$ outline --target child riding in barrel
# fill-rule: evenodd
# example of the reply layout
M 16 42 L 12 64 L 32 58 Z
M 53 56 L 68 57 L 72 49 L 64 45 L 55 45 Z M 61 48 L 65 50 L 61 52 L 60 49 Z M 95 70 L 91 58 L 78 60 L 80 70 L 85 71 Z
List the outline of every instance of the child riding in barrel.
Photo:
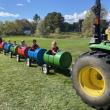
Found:
M 33 50 L 31 51 L 35 51 L 38 47 L 39 49 L 39 45 L 38 45 L 36 40 L 34 39 L 33 38 L 33 43 L 31 49 Z
M 16 41 L 14 41 L 13 44 L 15 47 L 17 45 Z
M 54 40 L 51 44 L 51 51 L 52 55 L 54 55 L 59 51 L 59 47 L 57 46 L 57 42 L 55 41 Z
M 22 40 L 21 43 L 20 47 L 27 47 L 27 46 L 24 40 Z

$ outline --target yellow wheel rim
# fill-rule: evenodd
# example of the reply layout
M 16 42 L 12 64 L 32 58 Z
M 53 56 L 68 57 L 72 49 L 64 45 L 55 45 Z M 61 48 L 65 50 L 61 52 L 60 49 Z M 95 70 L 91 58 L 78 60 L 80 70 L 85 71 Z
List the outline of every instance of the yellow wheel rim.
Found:
M 105 81 L 103 76 L 100 70 L 94 67 L 87 66 L 83 68 L 79 71 L 79 82 L 81 87 L 86 94 L 92 97 L 97 97 L 102 96 L 105 90 Z

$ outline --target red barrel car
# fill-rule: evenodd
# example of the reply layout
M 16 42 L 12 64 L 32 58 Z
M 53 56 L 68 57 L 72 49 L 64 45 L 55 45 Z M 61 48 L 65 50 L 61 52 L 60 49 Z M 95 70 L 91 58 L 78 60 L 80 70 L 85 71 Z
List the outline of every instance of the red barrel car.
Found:
M 19 62 L 21 57 L 22 58 L 24 59 L 28 57 L 28 53 L 29 47 L 23 47 L 19 46 L 17 49 L 17 62 Z

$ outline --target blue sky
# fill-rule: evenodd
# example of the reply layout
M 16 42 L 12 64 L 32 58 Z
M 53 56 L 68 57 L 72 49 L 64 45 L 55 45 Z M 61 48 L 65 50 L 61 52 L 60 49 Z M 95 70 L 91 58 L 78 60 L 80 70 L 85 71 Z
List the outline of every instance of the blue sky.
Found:
M 94 4 L 95 0 L 0 0 L 0 20 L 10 20 L 26 18 L 31 20 L 36 13 L 42 17 L 40 18 L 44 18 L 45 15 L 47 15 L 47 13 L 55 11 L 60 12 L 61 12 L 67 21 L 69 22 L 78 21 L 76 20 L 82 17 L 82 19 L 85 15 L 87 10 Z M 102 0 L 102 3 L 104 7 L 109 11 L 107 12 L 110 12 L 110 8 L 109 3 L 110 5 L 110 0 Z

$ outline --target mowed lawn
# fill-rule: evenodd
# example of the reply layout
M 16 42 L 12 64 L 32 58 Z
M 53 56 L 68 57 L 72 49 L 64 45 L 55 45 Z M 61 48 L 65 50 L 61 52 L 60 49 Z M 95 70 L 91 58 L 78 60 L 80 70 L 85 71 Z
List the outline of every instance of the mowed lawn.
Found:
M 9 56 L 5 56 L 2 54 L 0 54 L 0 110 L 93 110 L 93 109 L 89 107 L 81 101 L 81 99 L 77 96 L 75 91 L 72 87 L 72 83 L 70 77 L 69 77 L 62 73 L 52 73 L 49 75 L 44 75 L 41 71 L 41 67 L 37 66 L 33 67 L 27 67 L 25 62 L 23 62 L 17 63 L 15 58 L 9 58 Z M 66 51 L 72 52 L 71 53 L 73 58 L 73 62 L 78 56 L 79 55 L 84 52 L 87 51 L 89 39 L 77 38 L 79 39 L 56 39 L 60 48 Z M 25 40 L 27 44 L 31 45 L 33 37 L 7 37 L 6 36 L 5 41 L 11 40 L 12 41 L 16 40 L 18 43 L 22 40 Z M 43 48 L 49 49 L 51 43 L 53 39 L 48 39 L 38 38 L 37 40 L 40 46 Z

